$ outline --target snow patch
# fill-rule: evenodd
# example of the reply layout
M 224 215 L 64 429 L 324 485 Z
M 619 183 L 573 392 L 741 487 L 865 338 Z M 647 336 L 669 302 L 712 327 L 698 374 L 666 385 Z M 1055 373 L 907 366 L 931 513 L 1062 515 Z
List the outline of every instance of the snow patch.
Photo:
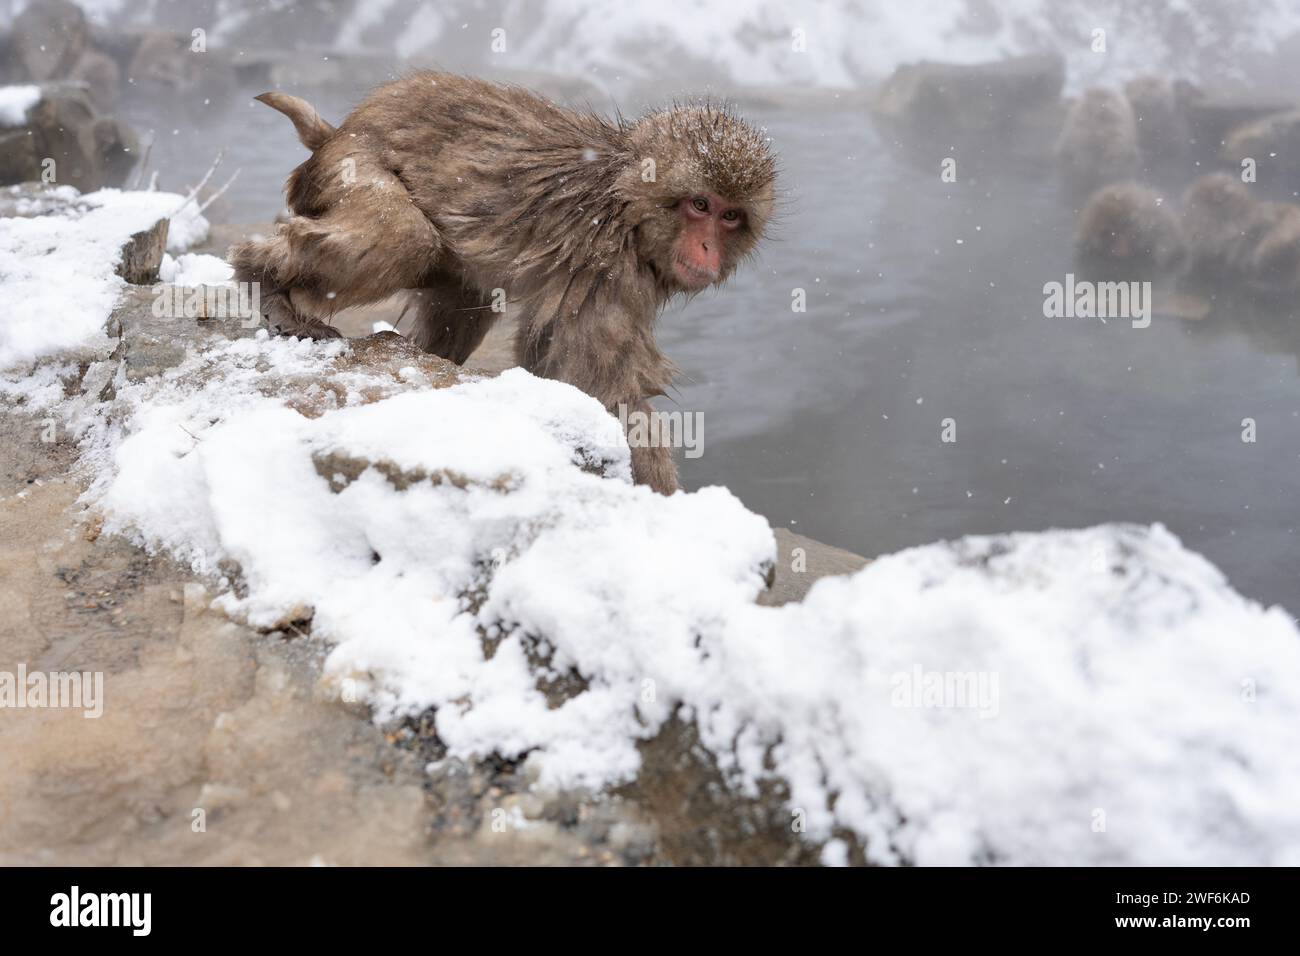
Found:
M 0 127 L 18 127 L 25 124 L 27 111 L 41 100 L 40 87 L 32 85 L 12 85 L 10 86 L 0 86 Z
M 234 268 L 222 258 L 204 254 L 184 254 L 174 258 L 165 252 L 159 270 L 160 281 L 186 287 L 205 285 L 220 285 L 232 283 L 234 279 Z
M 158 192 L 126 192 L 115 189 L 106 189 L 79 196 L 73 191 L 74 202 L 50 214 L 28 218 L 0 218 L 0 282 L 7 294 L 7 312 L 0 326 L 0 368 L 15 366 L 104 339 L 104 325 L 125 282 L 114 274 L 124 245 L 133 234 L 150 228 L 161 218 L 171 217 L 167 249 L 180 252 L 206 237 L 209 226 L 194 204 L 178 194 Z

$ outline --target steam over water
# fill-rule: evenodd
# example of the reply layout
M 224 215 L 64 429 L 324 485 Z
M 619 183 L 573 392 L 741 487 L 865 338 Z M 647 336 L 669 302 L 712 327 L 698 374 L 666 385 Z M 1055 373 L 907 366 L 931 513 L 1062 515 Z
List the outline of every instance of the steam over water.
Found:
M 812 51 L 805 62 L 778 56 L 792 14 L 765 3 L 690 5 L 691 17 L 595 3 L 430 5 L 380 0 L 369 4 L 298 4 L 300 30 L 281 4 L 138 5 L 130 16 L 156 17 L 179 30 L 211 21 L 215 35 L 262 47 L 299 42 L 399 51 L 420 61 L 479 72 L 525 69 L 586 78 L 597 110 L 615 103 L 627 114 L 695 89 L 735 95 L 747 117 L 766 127 L 782 160 L 783 206 L 777 236 L 729 287 L 667 312 L 661 323 L 661 344 L 684 370 L 671 407 L 704 414 L 704 455 L 682 462 L 685 486 L 723 483 L 773 522 L 868 555 L 972 533 L 1084 526 L 1105 521 L 1162 522 L 1215 563 L 1250 597 L 1300 610 L 1300 317 L 1294 297 L 1263 309 L 1216 293 L 1210 315 L 1199 323 L 1157 314 L 1146 330 L 1121 320 L 1045 318 L 1043 286 L 1072 272 L 1071 238 L 1076 214 L 1042 163 L 971 159 L 956 184 L 881 140 L 857 91 L 906 59 L 979 60 L 1007 53 L 1069 48 L 1070 86 L 1116 83 L 1140 70 L 1194 76 L 1204 84 L 1296 96 L 1296 78 L 1285 66 L 1300 12 L 1272 3 L 1188 3 L 1167 14 L 1162 4 L 1045 3 L 813 4 L 805 9 Z M 153 163 L 169 189 L 197 180 L 221 146 L 242 176 L 224 200 L 223 217 L 233 222 L 269 221 L 279 207 L 282 181 L 305 154 L 286 119 L 248 99 L 266 87 L 249 86 L 212 103 L 134 103 L 126 113 L 138 129 L 157 132 Z M 336 123 L 374 80 L 344 72 L 328 87 L 292 86 Z M 1114 57 L 1099 67 L 1085 48 L 1089 24 L 1118 22 Z M 509 30 L 511 61 L 491 61 L 486 34 L 498 22 Z M 100 0 L 101 23 L 124 22 L 129 5 Z M 721 11 L 735 7 L 749 28 L 736 30 Z M 807 292 L 807 312 L 791 312 L 796 287 Z M 1255 443 L 1241 441 L 1246 417 L 1258 423 Z M 944 419 L 955 421 L 956 442 L 940 441 Z

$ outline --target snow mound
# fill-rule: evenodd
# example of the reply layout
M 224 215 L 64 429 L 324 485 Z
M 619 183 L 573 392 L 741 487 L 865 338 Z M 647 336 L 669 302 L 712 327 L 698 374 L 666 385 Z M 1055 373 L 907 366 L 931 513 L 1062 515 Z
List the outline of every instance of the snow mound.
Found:
M 588 395 L 518 370 L 444 389 L 401 391 L 306 418 L 269 393 L 262 379 L 287 372 L 328 374 L 343 345 L 319 346 L 258 336 L 197 354 L 168 375 L 119 389 L 113 425 L 86 438 L 102 472 L 89 497 L 106 514 L 106 527 L 178 556 L 209 575 L 236 561 L 245 587 L 219 599 L 228 613 L 268 628 L 312 614 L 312 634 L 332 645 L 326 678 L 372 703 L 380 719 L 436 708 L 436 729 L 452 756 L 533 754 L 544 786 L 607 786 L 631 779 L 640 767 L 636 741 L 653 736 L 680 705 L 735 787 L 749 794 L 773 774 L 789 784 L 790 809 L 814 841 L 828 841 L 839 827 L 860 837 L 872 862 L 938 864 L 1300 864 L 1300 753 L 1292 740 L 1300 718 L 1300 635 L 1284 613 L 1243 600 L 1216 569 L 1160 527 L 1120 526 L 966 539 L 885 556 L 850 578 L 822 580 L 801 604 L 769 609 L 752 603 L 775 549 L 768 525 L 721 487 L 663 497 L 630 483 L 628 451 L 615 421 Z M 537 680 L 577 676 L 561 704 L 547 699 Z M 823 859 L 842 863 L 844 844 L 831 840 Z
M 150 228 L 161 218 L 171 217 L 167 249 L 178 253 L 206 237 L 209 226 L 194 204 L 178 194 L 158 192 L 126 192 L 111 188 L 80 196 L 70 187 L 58 187 L 68 204 L 52 213 L 31 218 L 0 218 L 0 285 L 6 292 L 7 312 L 0 326 L 0 369 L 30 362 L 103 339 L 105 323 L 125 282 L 115 274 L 123 246 L 133 234 Z

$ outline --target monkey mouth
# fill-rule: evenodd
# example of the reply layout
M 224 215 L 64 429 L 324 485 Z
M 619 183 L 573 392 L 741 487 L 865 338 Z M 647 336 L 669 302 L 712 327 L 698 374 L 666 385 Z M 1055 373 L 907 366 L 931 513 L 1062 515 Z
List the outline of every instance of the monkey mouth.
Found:
M 716 282 L 719 277 L 717 273 L 710 270 L 697 268 L 678 258 L 674 258 L 672 265 L 675 277 L 681 285 L 690 290 L 697 290 L 702 289 Z

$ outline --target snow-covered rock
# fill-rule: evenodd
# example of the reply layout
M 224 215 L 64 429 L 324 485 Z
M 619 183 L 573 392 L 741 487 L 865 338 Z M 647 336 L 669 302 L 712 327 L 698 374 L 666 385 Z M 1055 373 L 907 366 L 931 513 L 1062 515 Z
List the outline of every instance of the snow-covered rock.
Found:
M 118 387 L 110 428 L 91 429 L 87 444 L 101 478 L 90 495 L 106 526 L 216 576 L 240 570 L 220 606 L 258 627 L 310 617 L 313 635 L 332 646 L 325 673 L 338 690 L 370 702 L 380 719 L 434 709 L 436 732 L 453 758 L 527 755 L 540 788 L 607 787 L 638 779 L 642 746 L 678 716 L 691 722 L 738 799 L 760 799 L 765 780 L 781 784 L 790 821 L 834 863 L 848 858 L 850 843 L 871 862 L 937 864 L 1268 864 L 1300 860 L 1300 755 L 1290 743 L 1300 715 L 1300 634 L 1281 609 L 1266 610 L 1236 594 L 1217 570 L 1160 527 L 1121 526 L 967 539 L 887 555 L 853 576 L 820 581 L 803 602 L 772 609 L 753 604 L 775 551 L 768 526 L 721 487 L 664 498 L 629 483 L 627 450 L 612 418 L 580 391 L 518 371 L 430 390 L 418 369 L 388 377 L 388 395 L 348 387 L 306 415 L 271 384 L 285 377 L 326 383 L 347 349 L 257 336 L 194 351 L 176 370 Z
M 624 786 L 634 795 L 677 773 L 710 773 L 684 789 L 717 805 L 713 818 L 736 842 L 748 839 L 742 806 L 757 804 L 784 839 L 803 839 L 827 862 L 950 864 L 1298 864 L 1300 856 L 1300 748 L 1300 634 L 1287 614 L 1241 598 L 1216 569 L 1159 526 L 1126 525 L 962 539 L 883 556 L 853 575 L 819 581 L 802 601 L 769 608 L 755 604 L 777 554 L 768 524 L 721 487 L 663 497 L 630 483 L 629 453 L 616 420 L 578 389 L 516 371 L 475 379 L 389 333 L 360 342 L 274 339 L 243 324 L 155 315 L 150 288 L 123 289 L 112 273 L 119 243 L 181 198 L 103 191 L 64 214 L 0 221 L 0 274 L 18 307 L 0 327 L 0 357 L 53 358 L 30 375 L 0 382 L 3 399 L 52 410 L 81 441 L 81 465 L 93 479 L 86 498 L 105 529 L 184 562 L 222 591 L 218 606 L 256 628 L 278 628 L 310 619 L 311 634 L 328 648 L 324 680 L 342 698 L 366 701 L 380 720 L 425 714 L 449 760 L 523 759 L 539 792 Z M 113 359 L 80 365 L 65 356 L 103 328 L 110 312 Z M 695 740 L 708 752 L 708 768 L 696 764 Z

